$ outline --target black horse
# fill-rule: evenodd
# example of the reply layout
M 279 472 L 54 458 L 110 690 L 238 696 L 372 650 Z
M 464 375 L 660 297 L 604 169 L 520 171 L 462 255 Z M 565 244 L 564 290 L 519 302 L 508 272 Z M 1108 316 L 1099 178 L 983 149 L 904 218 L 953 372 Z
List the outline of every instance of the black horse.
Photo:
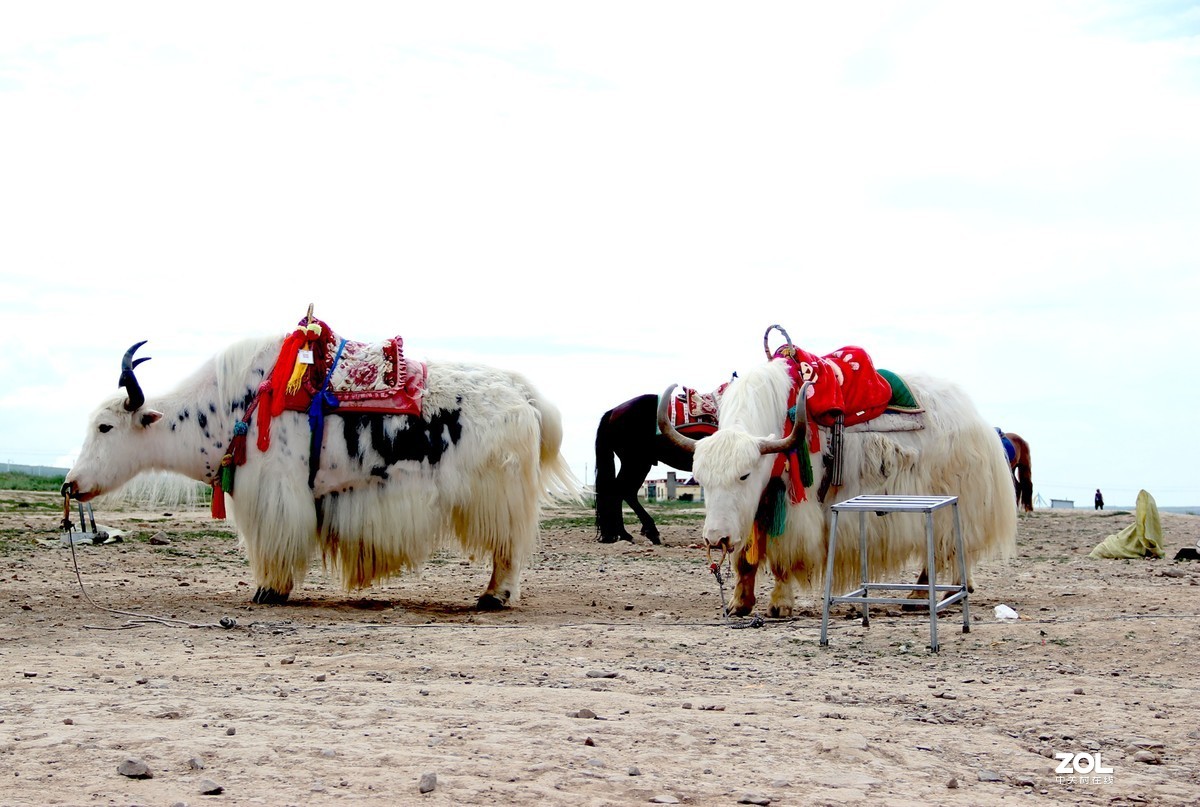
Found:
M 682 471 L 691 471 L 693 457 L 657 431 L 658 394 L 645 394 L 627 401 L 605 412 L 600 421 L 596 436 L 596 479 L 595 486 L 597 535 L 600 542 L 611 543 L 621 540 L 633 542 L 633 537 L 624 527 L 622 501 L 628 503 L 642 523 L 641 534 L 654 544 L 660 544 L 659 532 L 653 519 L 638 501 L 637 494 L 651 469 L 657 462 Z M 700 422 L 678 426 L 680 432 L 697 440 L 715 432 L 715 423 Z M 620 459 L 620 472 L 616 471 L 615 459 Z

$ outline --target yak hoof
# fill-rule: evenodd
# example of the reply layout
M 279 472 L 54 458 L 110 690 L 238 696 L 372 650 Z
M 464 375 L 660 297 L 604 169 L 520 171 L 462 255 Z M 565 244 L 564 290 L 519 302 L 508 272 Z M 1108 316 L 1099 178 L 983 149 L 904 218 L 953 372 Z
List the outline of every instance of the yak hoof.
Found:
M 597 539 L 599 543 L 605 544 L 609 544 L 614 543 L 622 539 L 622 536 L 600 535 Z
M 743 617 L 747 616 L 753 611 L 753 603 L 750 604 L 730 605 L 728 612 L 729 616 Z
M 251 600 L 256 604 L 275 605 L 285 604 L 288 600 L 289 594 L 279 592 L 271 588 L 259 587 Z
M 647 538 L 653 545 L 661 545 L 660 533 L 654 526 L 641 530 L 643 536 Z
M 478 598 L 477 605 L 477 610 L 484 611 L 497 611 L 502 610 L 506 604 L 494 595 L 485 593 Z

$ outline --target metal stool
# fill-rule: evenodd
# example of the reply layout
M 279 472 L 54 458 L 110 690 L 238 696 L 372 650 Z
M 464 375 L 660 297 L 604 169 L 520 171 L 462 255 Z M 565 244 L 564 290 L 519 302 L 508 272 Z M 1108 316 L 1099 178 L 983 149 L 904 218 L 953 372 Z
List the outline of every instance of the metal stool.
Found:
M 956 496 L 861 495 L 832 506 L 821 628 L 820 645 L 826 648 L 830 606 L 836 603 L 859 603 L 862 607 L 862 625 L 869 628 L 869 605 L 874 604 L 912 604 L 917 602 L 910 598 L 869 596 L 871 591 L 886 590 L 927 591 L 930 620 L 930 648 L 932 652 L 940 651 L 937 635 L 938 611 L 961 600 L 963 616 L 963 633 L 970 632 L 966 562 Z M 926 517 L 927 583 L 869 583 L 867 545 L 866 516 L 869 511 L 881 516 L 891 513 L 924 513 Z M 831 596 L 831 590 L 836 549 L 838 516 L 842 512 L 859 512 L 862 586 L 842 596 Z M 933 511 L 946 506 L 952 506 L 961 585 L 937 585 L 936 573 Z M 938 601 L 937 594 L 947 592 L 946 598 Z

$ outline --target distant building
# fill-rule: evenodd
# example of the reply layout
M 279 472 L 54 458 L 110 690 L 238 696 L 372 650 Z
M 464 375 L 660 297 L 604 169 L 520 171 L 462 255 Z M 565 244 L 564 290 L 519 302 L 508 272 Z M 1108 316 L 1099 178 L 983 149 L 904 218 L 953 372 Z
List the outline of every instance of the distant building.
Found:
M 1073 509 L 1075 506 L 1073 500 L 1057 499 L 1052 498 L 1050 501 L 1050 505 L 1052 509 L 1062 508 L 1063 509 Z
M 668 471 L 666 478 L 648 479 L 643 482 L 638 495 L 640 499 L 651 502 L 656 501 L 703 501 L 703 489 L 694 478 L 689 477 L 686 481 L 679 481 L 674 471 Z

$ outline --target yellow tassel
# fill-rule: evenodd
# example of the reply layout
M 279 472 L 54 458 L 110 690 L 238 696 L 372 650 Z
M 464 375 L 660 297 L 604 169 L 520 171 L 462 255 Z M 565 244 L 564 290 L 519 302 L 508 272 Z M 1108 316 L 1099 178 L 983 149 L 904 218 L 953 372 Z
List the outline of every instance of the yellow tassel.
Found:
M 300 386 L 309 363 L 303 362 L 298 354 L 292 373 L 286 385 L 286 392 L 293 395 L 299 392 Z M 321 337 L 321 327 L 317 324 L 310 321 L 307 325 L 302 328 L 309 340 L 306 344 L 304 350 L 310 353 L 313 349 L 314 341 Z M 309 316 L 311 321 L 311 306 Z
M 287 394 L 296 394 L 299 390 L 301 382 L 308 365 L 302 362 L 298 359 L 295 364 L 291 376 L 288 381 L 286 387 Z
M 763 554 L 765 536 L 757 526 L 753 529 L 745 555 L 746 563 L 752 566 L 757 566 Z

